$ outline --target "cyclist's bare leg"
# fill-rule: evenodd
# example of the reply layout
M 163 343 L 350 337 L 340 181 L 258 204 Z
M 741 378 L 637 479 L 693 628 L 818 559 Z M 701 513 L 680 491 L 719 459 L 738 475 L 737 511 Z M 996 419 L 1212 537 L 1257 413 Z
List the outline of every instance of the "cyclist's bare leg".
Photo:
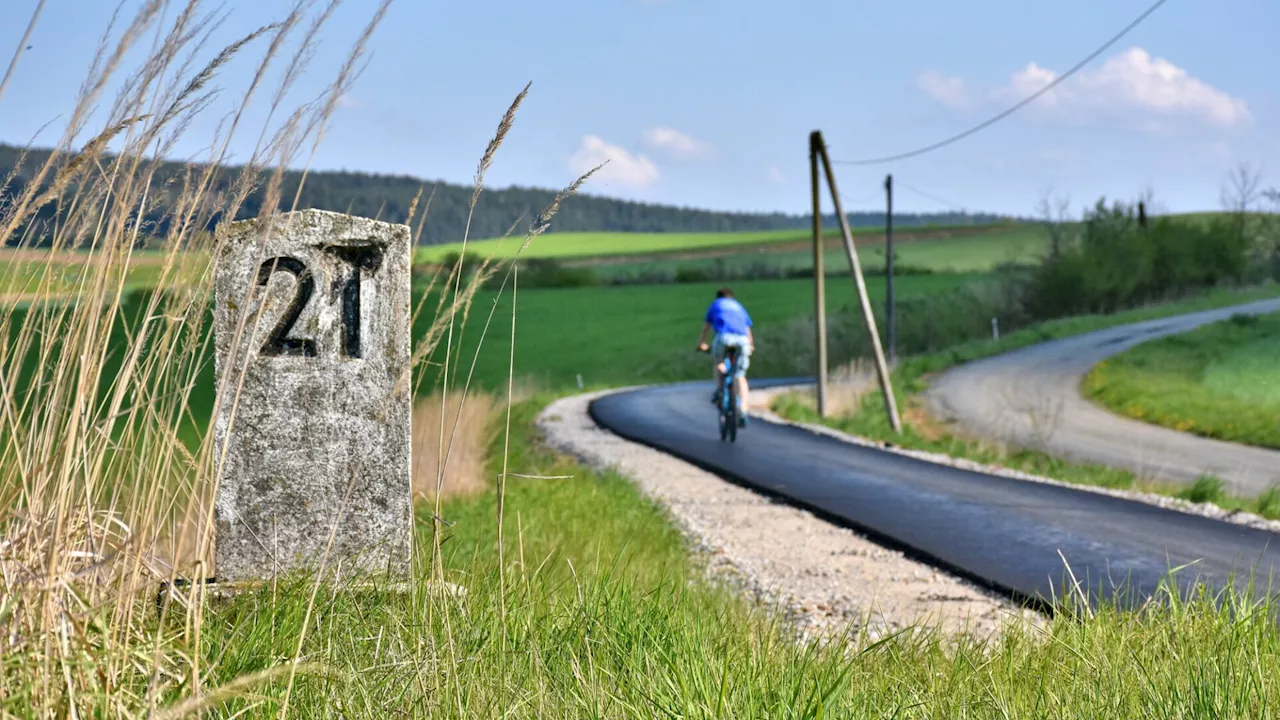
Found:
M 745 412 L 748 408 L 748 393 L 749 389 L 747 380 L 745 374 L 737 376 L 736 380 L 737 386 L 737 394 L 741 404 L 741 407 Z
M 713 400 L 719 397 L 721 390 L 723 386 L 724 364 L 722 360 L 717 360 L 713 366 L 714 387 L 713 394 Z

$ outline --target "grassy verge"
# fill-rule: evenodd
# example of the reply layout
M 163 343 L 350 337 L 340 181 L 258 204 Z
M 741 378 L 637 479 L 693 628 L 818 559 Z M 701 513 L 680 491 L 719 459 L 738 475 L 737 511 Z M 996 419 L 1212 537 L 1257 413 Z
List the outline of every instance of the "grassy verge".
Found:
M 200 652 L 211 686 L 268 669 L 302 645 L 304 658 L 329 670 L 299 675 L 289 705 L 295 717 L 491 717 L 506 713 L 515 717 L 1010 717 L 1257 716 L 1280 700 L 1280 676 L 1266 670 L 1280 658 L 1280 635 L 1254 611 L 1200 602 L 1133 615 L 1104 610 L 1086 622 L 1058 617 L 1043 635 L 1013 627 L 993 640 L 946 636 L 927 627 L 874 643 L 855 634 L 828 647 L 798 644 L 769 615 L 727 590 L 706 581 L 661 512 L 621 477 L 594 472 L 538 447 L 531 424 L 541 399 L 515 407 L 510 465 L 525 474 L 571 478 L 511 481 L 506 490 L 502 564 L 498 564 L 497 490 L 446 505 L 448 577 L 468 588 L 466 600 L 444 600 L 419 579 L 415 597 L 322 592 L 308 618 L 308 585 L 281 585 L 208 612 Z M 275 716 L 283 701 L 285 678 L 276 678 L 218 708 L 220 715 L 246 710 L 244 717 Z M 500 435 L 493 446 L 491 472 L 500 471 Z M 431 532 L 426 518 L 419 533 Z
M 903 414 L 903 434 L 894 433 L 886 420 L 883 400 L 878 393 L 866 393 L 854 411 L 821 420 L 805 394 L 785 394 L 775 399 L 773 410 L 787 419 L 824 424 L 848 433 L 913 449 L 941 453 L 1031 473 L 1070 483 L 1121 489 L 1137 489 L 1177 496 L 1197 502 L 1212 502 L 1228 509 L 1245 509 L 1273 518 L 1280 518 L 1280 497 L 1272 491 L 1255 498 L 1226 496 L 1219 481 L 1208 477 L 1191 487 L 1181 488 L 1142 482 L 1129 471 L 1096 465 L 1071 462 L 1034 449 L 1004 447 L 998 444 L 956 436 L 929 421 L 922 396 L 931 375 L 960 364 L 1038 343 L 1128 323 L 1242 303 L 1280 294 L 1280 287 L 1270 286 L 1238 290 L 1220 290 L 1180 301 L 1107 315 L 1081 316 L 1042 323 L 1001 337 L 999 341 L 970 342 L 942 352 L 906 358 L 894 370 L 895 397 Z
M 1280 449 L 1280 377 L 1275 368 L 1280 355 L 1280 313 L 1261 317 L 1240 316 L 1184 334 L 1144 343 L 1124 353 L 1105 360 L 1086 376 L 1084 387 L 1085 395 L 1122 415 L 1207 437 Z

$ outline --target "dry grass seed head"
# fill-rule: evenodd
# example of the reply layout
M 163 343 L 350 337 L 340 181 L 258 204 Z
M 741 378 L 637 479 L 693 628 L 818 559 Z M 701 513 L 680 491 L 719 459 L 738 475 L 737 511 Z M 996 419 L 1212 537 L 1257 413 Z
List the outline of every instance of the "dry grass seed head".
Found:
M 504 114 L 494 135 L 491 139 L 485 151 L 477 168 L 471 202 L 472 208 L 476 204 L 482 191 L 484 177 L 491 165 L 496 153 L 513 125 L 516 112 L 526 97 L 531 86 L 530 81 L 517 96 Z

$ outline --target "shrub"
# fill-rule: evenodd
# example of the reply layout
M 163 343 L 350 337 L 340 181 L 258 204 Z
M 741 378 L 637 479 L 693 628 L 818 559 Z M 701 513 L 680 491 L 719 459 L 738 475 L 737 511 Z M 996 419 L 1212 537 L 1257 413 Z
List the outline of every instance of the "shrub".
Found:
M 708 282 L 714 279 L 710 272 L 702 268 L 692 267 L 682 267 L 676 270 L 674 278 L 674 282 L 679 283 L 693 283 Z
M 1280 485 L 1273 485 L 1259 495 L 1256 505 L 1256 509 L 1259 514 L 1265 517 L 1272 518 L 1280 517 Z
M 442 259 L 441 264 L 447 271 L 451 271 L 458 263 L 460 258 L 462 261 L 462 274 L 465 276 L 470 274 L 477 270 L 484 262 L 484 258 L 476 253 L 466 251 L 465 255 L 457 251 L 451 251 Z
M 519 278 L 521 285 L 526 287 L 555 288 L 592 286 L 601 284 L 600 277 L 589 267 L 566 267 L 552 259 L 531 259 L 522 264 Z
M 1244 313 L 1235 313 L 1228 318 L 1230 323 L 1238 327 L 1252 327 L 1257 325 L 1260 321 L 1258 316 Z
M 1163 216 L 1144 228 L 1138 224 L 1134 205 L 1100 200 L 1086 213 L 1079 237 L 1066 242 L 1035 269 L 1025 287 L 1025 306 L 1035 319 L 1048 319 L 1083 313 L 1113 313 L 1119 310 L 1230 282 L 1240 282 L 1247 276 L 1254 251 L 1253 241 L 1240 216 L 1219 217 L 1209 221 L 1191 221 Z
M 1226 496 L 1224 481 L 1220 478 L 1206 474 L 1200 476 L 1195 483 L 1178 494 L 1178 497 L 1194 503 L 1220 503 Z

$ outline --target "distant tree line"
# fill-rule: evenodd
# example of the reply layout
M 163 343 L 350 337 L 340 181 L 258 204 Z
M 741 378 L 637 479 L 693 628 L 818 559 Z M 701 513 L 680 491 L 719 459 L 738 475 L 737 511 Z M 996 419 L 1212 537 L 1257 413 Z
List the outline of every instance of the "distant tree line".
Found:
M 404 223 L 415 196 L 421 191 L 423 199 L 431 198 L 419 242 L 426 245 L 453 242 L 462 239 L 472 194 L 472 187 L 405 176 L 342 171 L 309 172 L 299 199 L 300 207 L 331 210 Z M 726 232 L 783 230 L 809 227 L 811 216 L 780 213 L 732 213 L 636 202 L 583 194 L 563 203 L 548 232 L 565 231 L 684 232 Z M 521 234 L 554 196 L 554 190 L 514 187 L 483 192 L 471 221 L 470 236 L 474 239 L 502 236 L 510 231 Z M 32 149 L 23 156 L 23 149 L 0 143 L 0 209 L 25 189 L 49 156 L 49 150 Z M 987 224 L 1013 220 L 1003 215 L 961 212 L 895 213 L 896 226 Z M 159 197 L 180 192 L 190 165 L 171 162 L 162 164 L 152 184 Z M 149 235 L 164 236 L 168 227 L 167 206 L 163 200 L 139 221 Z M 229 196 L 243 169 L 229 166 L 220 172 L 211 192 L 213 199 Z M 240 209 L 236 218 L 254 217 L 263 208 L 266 175 Z M 853 226 L 880 226 L 885 222 L 883 212 L 854 212 L 847 217 Z M 292 204 L 302 174 L 292 170 L 283 177 L 282 203 Z M 57 203 L 49 203 L 36 214 L 35 222 L 50 225 L 60 217 Z M 835 215 L 826 216 L 823 223 L 834 226 Z M 215 214 L 210 224 L 224 220 Z M 41 237 L 35 231 L 29 237 Z

